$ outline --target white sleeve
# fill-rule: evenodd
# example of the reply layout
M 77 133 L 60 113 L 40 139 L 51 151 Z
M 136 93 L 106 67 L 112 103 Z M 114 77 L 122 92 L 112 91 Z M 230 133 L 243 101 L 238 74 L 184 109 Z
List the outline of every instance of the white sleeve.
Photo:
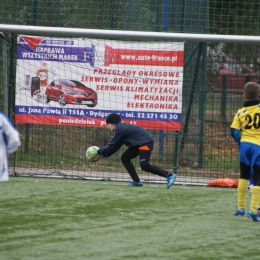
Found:
M 6 138 L 7 152 L 9 154 L 14 153 L 21 145 L 19 134 L 17 130 L 14 127 L 10 120 L 4 114 L 3 116 L 3 133 Z

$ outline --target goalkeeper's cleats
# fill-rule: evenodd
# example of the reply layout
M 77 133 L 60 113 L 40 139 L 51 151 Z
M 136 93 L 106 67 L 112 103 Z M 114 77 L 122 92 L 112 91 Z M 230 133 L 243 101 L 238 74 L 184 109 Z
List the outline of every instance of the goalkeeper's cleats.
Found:
M 254 220 L 252 221 L 259 222 L 260 222 L 260 218 L 258 214 L 257 213 L 255 214 L 251 211 L 253 210 L 249 210 L 249 212 L 247 214 L 248 217 L 252 219 Z
M 143 185 L 143 183 L 141 181 L 137 183 L 133 181 L 131 182 L 126 186 L 131 186 L 142 187 Z
M 167 189 L 168 189 L 173 185 L 175 180 L 177 176 L 175 173 L 174 174 L 168 177 L 167 178 Z
M 238 210 L 237 211 L 237 207 L 236 205 L 236 209 L 234 213 L 235 216 L 244 216 L 245 215 L 245 211 L 244 208 L 242 208 Z

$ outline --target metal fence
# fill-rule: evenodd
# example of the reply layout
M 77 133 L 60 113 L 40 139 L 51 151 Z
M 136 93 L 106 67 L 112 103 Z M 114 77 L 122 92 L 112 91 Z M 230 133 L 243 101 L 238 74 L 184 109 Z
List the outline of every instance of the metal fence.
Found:
M 220 41 L 212 43 L 191 41 L 185 41 L 185 59 L 184 66 L 182 126 L 181 132 L 165 131 L 150 131 L 155 140 L 155 148 L 151 162 L 171 171 L 176 166 L 181 177 L 178 182 L 185 183 L 204 184 L 212 179 L 220 177 L 238 177 L 239 173 L 238 152 L 237 147 L 230 135 L 229 128 L 236 110 L 243 104 L 242 92 L 245 83 L 252 80 L 259 82 L 260 78 L 259 67 L 259 44 L 238 43 L 224 43 Z M 26 0 L 22 1 L 14 0 L 7 1 L 0 0 L 2 7 L 0 11 L 0 24 L 8 24 L 73 28 L 159 32 L 242 35 L 259 35 L 259 15 L 260 4 L 256 1 L 246 1 L 224 4 L 220 1 L 210 1 L 136 0 L 78 1 L 56 0 L 48 1 Z M 85 151 L 89 143 L 102 146 L 108 142 L 111 137 L 109 133 L 103 129 L 84 127 L 67 127 L 44 125 L 17 124 L 16 126 L 20 133 L 23 145 L 16 154 L 10 157 L 10 165 L 15 167 L 15 174 L 68 176 L 78 178 L 87 178 L 125 180 L 129 177 L 120 164 L 120 152 L 114 155 L 110 159 L 102 160 L 95 164 L 88 162 L 85 157 Z M 6 112 L 14 121 L 16 61 L 16 34 L 11 32 L 5 32 L 1 39 L 0 72 L 2 80 L 0 84 L 0 109 Z M 142 175 L 146 181 L 162 181 L 150 175 Z M 134 163 L 138 168 L 138 160 Z

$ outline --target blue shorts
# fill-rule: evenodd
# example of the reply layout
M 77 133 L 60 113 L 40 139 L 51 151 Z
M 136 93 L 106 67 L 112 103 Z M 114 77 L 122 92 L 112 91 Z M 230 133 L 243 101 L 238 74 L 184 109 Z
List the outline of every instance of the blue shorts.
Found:
M 240 145 L 240 149 L 239 158 L 240 162 L 241 162 L 247 165 L 247 166 L 251 166 L 251 170 L 252 169 L 254 165 L 260 166 L 260 146 L 252 143 L 245 142 L 241 142 Z

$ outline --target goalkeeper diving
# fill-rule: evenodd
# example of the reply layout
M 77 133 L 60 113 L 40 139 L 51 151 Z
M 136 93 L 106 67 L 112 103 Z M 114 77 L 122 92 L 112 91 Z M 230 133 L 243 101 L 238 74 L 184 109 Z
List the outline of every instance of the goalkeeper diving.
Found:
M 147 130 L 140 126 L 128 124 L 121 122 L 121 117 L 117 114 L 113 113 L 109 114 L 106 120 L 107 127 L 114 135 L 113 137 L 107 145 L 99 149 L 96 149 L 96 154 L 101 155 L 104 157 L 108 157 L 117 152 L 121 148 L 123 144 L 129 148 L 121 155 L 121 160 L 125 168 L 133 180 L 127 186 L 135 186 L 139 187 L 144 186 L 140 179 L 131 160 L 139 155 L 140 166 L 143 171 L 148 172 L 163 177 L 167 179 L 167 187 L 168 189 L 173 185 L 177 175 L 173 173 L 168 172 L 156 166 L 151 165 L 150 162 L 151 153 L 153 149 L 154 141 L 152 137 Z

